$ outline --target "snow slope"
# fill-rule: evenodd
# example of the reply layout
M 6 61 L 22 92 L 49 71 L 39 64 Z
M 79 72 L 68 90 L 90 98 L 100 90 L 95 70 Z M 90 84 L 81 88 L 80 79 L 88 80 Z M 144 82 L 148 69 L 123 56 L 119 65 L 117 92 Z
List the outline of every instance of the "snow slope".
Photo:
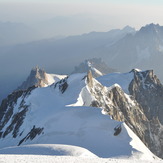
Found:
M 44 162 L 53 163 L 162 163 L 163 161 L 159 160 L 155 161 L 143 160 L 134 159 L 122 158 L 121 159 L 111 158 L 103 159 L 105 158 L 87 158 L 71 156 L 55 156 L 39 155 L 0 155 L 0 162 L 5 163 L 14 163 L 46 163 Z
M 39 145 L 33 144 L 35 145 L 27 145 L 19 147 L 11 147 L 3 149 L 0 150 L 1 151 L 0 158 L 0 162 L 5 163 L 25 163 L 29 162 L 36 163 L 46 163 L 44 162 L 53 163 L 63 163 L 61 162 L 68 163 L 77 163 L 75 162 L 82 163 L 110 163 L 145 163 L 143 162 L 150 163 L 162 163 L 163 161 L 159 160 L 151 160 L 153 161 L 147 160 L 142 160 L 135 158 L 129 158 L 125 157 L 117 158 L 99 158 L 89 151 L 83 148 L 74 146 L 63 145 L 43 144 L 37 144 Z
M 112 73 L 110 72 L 114 72 L 116 71 L 107 66 L 107 65 L 104 61 L 103 62 L 101 58 L 91 58 L 93 59 L 88 59 L 84 61 L 77 66 L 75 66 L 73 73 L 72 71 L 73 75 L 75 73 L 86 73 L 90 71 L 91 71 L 93 76 L 96 77 L 101 76 L 105 74 Z
M 47 86 L 57 82 L 60 80 L 65 78 L 66 77 L 68 76 L 66 75 L 62 75 L 54 74 L 50 74 L 46 73 L 47 79 L 48 81 L 48 85 Z
M 143 162 L 150 163 L 162 163 L 163 161 L 159 160 L 141 160 L 137 158 L 129 158 L 125 157 L 117 158 L 99 158 L 89 151 L 83 148 L 74 146 L 66 145 L 43 144 L 37 144 L 39 145 L 33 144 L 35 145 L 26 145 L 19 147 L 11 147 L 5 148 L 0 150 L 1 154 L 0 155 L 0 162 L 7 163 L 25 163 L 29 162 L 36 163 L 46 163 L 44 162 L 53 163 L 63 163 L 61 162 L 68 163 L 77 163 L 75 162 L 82 163 L 110 163 L 145 163 Z
M 120 72 L 112 73 L 108 74 L 97 78 L 98 81 L 103 85 L 107 87 L 111 87 L 112 85 L 116 84 L 120 85 L 122 89 L 123 89 L 125 93 L 129 94 L 128 91 L 128 87 L 130 83 L 133 79 L 134 75 L 132 72 L 132 71 L 128 73 L 118 73 Z
M 38 128 L 43 128 L 43 132 L 32 140 L 30 139 L 25 140 L 21 145 L 36 144 L 63 144 L 77 146 L 84 148 L 90 151 L 99 157 L 107 158 L 112 157 L 125 157 L 149 160 L 153 160 L 155 157 L 140 140 L 124 123 L 113 120 L 107 115 L 103 115 L 101 109 L 99 108 L 84 106 L 83 102 L 88 104 L 92 98 L 87 85 L 85 77 L 86 74 L 74 74 L 65 79 L 64 81 L 67 82 L 68 86 L 65 92 L 61 92 L 60 87 L 63 81 L 53 85 L 47 87 L 34 89 L 25 99 L 25 103 L 29 106 L 25 119 L 19 130 L 20 135 L 13 139 L 12 134 L 8 134 L 5 138 L 0 139 L 0 148 L 15 146 L 19 144 L 20 140 L 24 138 L 34 126 Z M 114 128 L 121 123 L 122 130 L 120 134 L 114 137 Z M 18 100 L 13 112 L 16 113 L 21 111 L 20 105 L 22 96 Z M 11 122 L 11 119 L 5 126 L 3 129 L 4 131 Z M 0 153 L 3 154 L 4 150 L 1 150 Z M 77 101 L 80 100 L 81 102 Z
M 2 149 L 0 149 L 0 153 L 3 154 L 7 154 L 24 155 L 50 155 L 55 156 L 53 155 L 60 156 L 70 156 L 83 157 L 96 158 L 98 157 L 86 149 L 80 147 L 67 145 L 45 144 L 32 144 L 34 145 L 29 145 L 19 146 L 9 147 Z

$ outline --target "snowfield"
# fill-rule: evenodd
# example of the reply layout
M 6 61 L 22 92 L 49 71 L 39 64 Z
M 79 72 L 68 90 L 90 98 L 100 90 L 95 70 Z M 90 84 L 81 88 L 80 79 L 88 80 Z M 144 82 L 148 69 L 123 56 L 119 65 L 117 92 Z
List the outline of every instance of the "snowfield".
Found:
M 66 77 L 68 76 L 66 75 L 62 75 L 54 74 L 50 74 L 46 73 L 46 76 L 48 81 L 48 85 L 45 86 L 48 86 L 59 81 L 60 80 L 65 78 Z
M 3 154 L 7 154 L 24 155 L 44 155 L 61 156 L 68 156 L 83 157 L 96 158 L 98 157 L 86 149 L 80 147 L 68 145 L 50 144 L 33 144 L 31 145 L 18 146 L 3 148 L 5 149 L 0 149 L 0 153 Z
M 77 163 L 75 162 L 94 163 L 121 163 L 128 163 L 133 162 L 145 163 L 162 162 L 155 155 L 151 153 L 147 147 L 142 142 L 124 122 L 119 122 L 112 119 L 107 115 L 102 114 L 102 109 L 94 107 L 89 107 L 90 103 L 93 98 L 91 95 L 85 79 L 85 74 L 73 74 L 67 78 L 68 87 L 64 93 L 61 92 L 58 85 L 52 85 L 47 87 L 34 89 L 25 99 L 25 103 L 30 107 L 23 122 L 19 130 L 21 134 L 17 137 L 13 138 L 12 134 L 8 134 L 5 138 L 0 140 L 0 163 L 8 163 L 15 162 L 13 163 L 35 162 L 42 163 L 49 162 Z M 34 126 L 39 127 L 44 129 L 43 132 L 32 140 L 28 139 L 22 143 L 19 147 L 17 146 L 22 138 L 24 138 Z M 13 110 L 14 114 L 21 111 L 20 104 L 22 100 L 20 96 Z M 132 73 L 122 75 L 124 88 L 128 79 L 131 79 Z M 114 135 L 116 126 L 121 126 L 121 132 L 116 136 Z M 4 131 L 11 122 L 8 121 L 3 129 Z M 116 81 L 117 74 L 112 74 Z M 108 86 L 104 77 L 103 82 Z
M 11 147 L 5 148 L 0 150 L 0 163 L 46 163 L 44 162 L 53 163 L 77 163 L 75 162 L 82 163 L 145 163 L 159 163 L 163 162 L 163 161 L 159 160 L 151 160 L 153 161 L 147 160 L 142 160 L 137 158 L 136 156 L 131 158 L 126 157 L 112 158 L 100 158 L 95 155 L 89 151 L 83 148 L 75 146 L 64 145 L 44 144 L 37 144 L 32 145 L 25 145 L 20 147 L 14 146 L 16 147 Z
M 163 161 L 158 161 L 140 160 L 136 159 L 118 158 L 120 159 L 112 158 L 105 159 L 101 158 L 84 158 L 72 156 L 54 156 L 36 155 L 0 155 L 0 162 L 3 163 L 163 163 Z
M 120 85 L 122 89 L 123 89 L 125 93 L 129 94 L 128 89 L 129 84 L 132 80 L 133 78 L 133 74 L 132 72 L 126 73 L 122 73 L 116 72 L 118 73 L 112 73 L 102 76 L 98 77 L 97 80 L 103 85 L 107 87 L 111 87 L 111 86 L 116 84 Z

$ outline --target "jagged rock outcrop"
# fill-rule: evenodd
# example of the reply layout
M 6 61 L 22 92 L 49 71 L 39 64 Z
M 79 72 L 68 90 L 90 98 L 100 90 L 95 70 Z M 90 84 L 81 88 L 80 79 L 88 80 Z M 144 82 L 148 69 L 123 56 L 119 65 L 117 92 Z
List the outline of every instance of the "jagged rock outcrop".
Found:
M 94 106 L 102 108 L 106 114 L 109 114 L 114 119 L 118 121 L 126 122 L 127 125 L 141 138 L 143 142 L 145 142 L 144 137 L 145 133 L 148 132 L 148 120 L 146 116 L 143 111 L 143 109 L 139 103 L 132 97 L 124 93 L 124 92 L 120 86 L 116 84 L 114 85 L 110 88 L 105 87 L 91 77 L 90 73 L 89 71 L 87 80 L 89 88 L 89 89 L 94 98 L 94 102 L 93 100 L 91 106 Z M 89 83 L 91 82 L 92 84 Z
M 106 88 L 99 83 L 97 83 L 92 87 L 90 87 L 90 92 L 92 93 L 96 100 L 93 101 L 92 106 L 97 106 L 103 108 L 107 113 L 107 114 L 111 115 L 113 119 L 120 121 L 124 121 L 139 137 L 153 153 L 162 158 L 163 144 L 163 119 L 162 115 L 163 111 L 162 107 L 163 105 L 163 86 L 157 77 L 152 70 L 144 71 L 134 69 L 129 73 L 131 77 L 133 73 L 133 78 L 128 86 L 129 95 L 125 94 L 121 87 L 116 84 L 107 90 Z
M 22 144 L 22 143 L 27 141 L 28 139 L 33 140 L 36 136 L 41 134 L 44 128 L 38 128 L 40 127 L 36 128 L 35 126 L 36 125 L 34 125 L 30 132 L 21 140 L 20 141 L 18 145 L 18 146 Z
M 150 120 L 157 117 L 158 115 L 158 118 L 163 125 L 163 116 L 162 118 L 163 112 L 163 108 L 162 110 L 163 104 L 163 86 L 157 77 L 152 70 L 141 72 L 135 71 L 133 70 L 134 75 L 134 79 L 132 81 L 129 86 L 129 91 L 132 96 L 134 96 L 138 103 L 140 103 L 144 110 L 146 115 Z
M 106 87 L 97 81 L 92 77 L 91 72 L 88 73 L 87 79 L 87 83 L 92 96 L 95 97 L 90 106 L 100 107 L 101 108 L 114 119 L 118 121 L 122 121 L 126 123 L 139 137 L 153 153 L 162 158 L 163 144 L 163 126 L 162 124 L 163 120 L 162 116 L 163 108 L 162 110 L 163 102 L 163 86 L 157 77 L 152 70 L 144 71 L 140 71 L 135 69 L 128 73 L 134 78 L 129 83 L 128 88 L 129 94 L 126 94 L 118 84 L 116 84 L 110 87 Z
M 48 80 L 47 73 L 43 70 L 38 67 L 36 67 L 32 69 L 30 73 L 30 74 L 26 80 L 26 82 L 25 80 L 19 88 L 18 86 L 18 90 L 25 90 L 32 86 L 34 86 L 34 85 L 38 87 L 43 87 L 47 85 L 48 85 Z
M 157 77 L 152 70 L 141 72 L 134 70 L 131 71 L 134 73 L 134 77 L 129 86 L 129 91 L 130 93 L 142 107 L 144 113 L 148 119 L 149 123 L 147 124 L 148 129 L 145 134 L 144 137 L 145 141 L 144 143 L 149 147 L 152 152 L 156 154 L 160 157 L 162 157 L 163 145 L 163 115 L 163 86 Z
M 54 89 L 55 87 L 56 89 L 57 85 L 62 94 L 65 92 L 68 87 L 68 85 L 67 81 L 68 77 L 64 79 L 63 79 L 58 82 L 54 84 Z
M 17 88 L 17 90 L 24 90 L 28 89 L 28 88 L 33 86 L 40 87 L 45 87 L 57 82 L 67 77 L 67 75 L 63 75 L 51 74 L 46 73 L 45 70 L 42 69 L 37 66 L 38 67 L 33 68 L 30 73 L 31 74 L 27 77 L 26 81 L 23 82 L 22 85 Z

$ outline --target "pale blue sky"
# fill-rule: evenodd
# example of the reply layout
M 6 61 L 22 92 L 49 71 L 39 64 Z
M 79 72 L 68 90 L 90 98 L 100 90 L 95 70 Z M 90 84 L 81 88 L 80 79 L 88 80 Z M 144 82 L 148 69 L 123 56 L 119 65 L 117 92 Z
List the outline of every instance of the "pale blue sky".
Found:
M 145 4 L 150 5 L 148 4 L 157 5 L 163 5 L 163 0 L 0 0 L 0 2 L 29 2 L 27 3 L 32 2 L 44 2 L 48 3 L 46 2 L 61 3 L 91 3 L 89 2 L 94 3 L 116 3 L 127 4 L 125 3 L 130 4 Z
M 0 0 L 0 21 L 10 21 L 28 23 L 26 24 L 41 22 L 56 18 L 57 16 L 57 22 L 60 17 L 63 23 L 64 22 L 66 27 L 66 22 L 70 24 L 74 19 L 73 25 L 75 25 L 75 20 L 78 20 L 77 24 L 81 23 L 81 29 L 78 25 L 74 33 L 74 28 L 71 33 L 70 30 L 65 31 L 61 31 L 58 33 L 74 34 L 82 33 L 92 31 L 107 31 L 114 28 L 122 28 L 127 25 L 129 25 L 138 29 L 142 26 L 151 23 L 157 23 L 163 26 L 163 0 Z

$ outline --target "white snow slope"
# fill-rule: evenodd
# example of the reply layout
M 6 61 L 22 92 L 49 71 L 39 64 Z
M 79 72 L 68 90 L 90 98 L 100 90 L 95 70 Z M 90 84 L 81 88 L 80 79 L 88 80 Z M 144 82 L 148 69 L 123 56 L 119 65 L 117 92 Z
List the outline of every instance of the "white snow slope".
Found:
M 48 85 L 45 86 L 48 86 L 59 81 L 60 80 L 65 78 L 66 77 L 68 76 L 66 75 L 62 75 L 54 74 L 50 74 L 46 73 L 47 78 L 48 82 Z
M 117 159 L 113 158 L 106 158 L 108 159 L 100 158 L 87 158 L 83 157 L 67 156 L 57 156 L 39 155 L 0 155 L 0 162 L 3 163 L 162 163 L 162 161 L 158 161 L 140 160 L 135 159 L 121 158 Z
M 83 148 L 75 146 L 68 145 L 44 144 L 32 144 L 34 145 L 30 145 L 18 146 L 9 147 L 2 149 L 0 149 L 0 153 L 3 154 L 9 154 L 26 155 L 50 155 L 55 156 L 53 155 L 60 156 L 70 156 L 83 157 L 96 158 L 98 157 L 89 151 Z
M 97 78 L 98 81 L 103 85 L 107 87 L 111 87 L 112 85 L 116 84 L 120 85 L 124 92 L 128 94 L 129 94 L 128 91 L 128 87 L 134 76 L 132 72 L 126 73 L 121 73 L 117 72 L 115 73 L 111 73 Z
M 7 135 L 5 138 L 0 140 L 0 160 L 6 160 L 3 162 L 12 162 L 13 158 L 17 162 L 22 162 L 19 160 L 30 162 L 61 162 L 59 161 L 68 162 L 105 162 L 109 161 L 114 162 L 114 159 L 101 159 L 96 157 L 108 158 L 119 158 L 123 163 L 122 158 L 126 159 L 136 160 L 148 160 L 148 162 L 153 161 L 157 159 L 140 140 L 129 128 L 125 123 L 114 121 L 107 115 L 103 115 L 101 109 L 92 107 L 83 106 L 83 100 L 85 104 L 89 104 L 92 97 L 91 96 L 84 77 L 87 74 L 73 74 L 67 79 L 68 87 L 64 93 L 62 94 L 58 87 L 51 86 L 42 88 L 38 88 L 32 91 L 30 95 L 25 100 L 26 104 L 31 106 L 30 107 L 23 124 L 20 129 L 20 133 L 23 132 L 21 136 L 13 139 L 12 134 Z M 44 127 L 43 133 L 32 140 L 28 140 L 21 145 L 38 144 L 29 146 L 11 147 L 18 145 L 19 141 L 26 136 L 34 125 L 37 127 Z M 120 134 L 114 137 L 114 128 L 120 123 L 122 127 L 122 130 Z M 68 157 L 38 156 L 33 156 L 35 154 L 59 155 L 63 154 Z M 19 105 L 21 101 L 21 96 L 14 109 L 14 113 L 21 111 Z M 82 156 L 93 157 L 93 159 L 80 158 L 76 156 Z M 27 155 L 32 154 L 32 156 L 18 156 L 16 155 L 23 154 Z M 10 122 L 5 125 L 6 128 Z M 51 144 L 61 144 L 59 145 L 53 145 Z M 115 163 L 119 161 L 115 159 Z M 60 146 L 62 145 L 69 145 L 67 146 Z M 38 145 L 40 144 L 46 144 L 44 145 Z M 79 146 L 77 147 L 71 147 L 73 146 Z M 29 153 L 29 147 L 31 151 Z M 17 154 L 12 156 L 11 154 Z M 52 145 L 45 145 L 50 144 Z

